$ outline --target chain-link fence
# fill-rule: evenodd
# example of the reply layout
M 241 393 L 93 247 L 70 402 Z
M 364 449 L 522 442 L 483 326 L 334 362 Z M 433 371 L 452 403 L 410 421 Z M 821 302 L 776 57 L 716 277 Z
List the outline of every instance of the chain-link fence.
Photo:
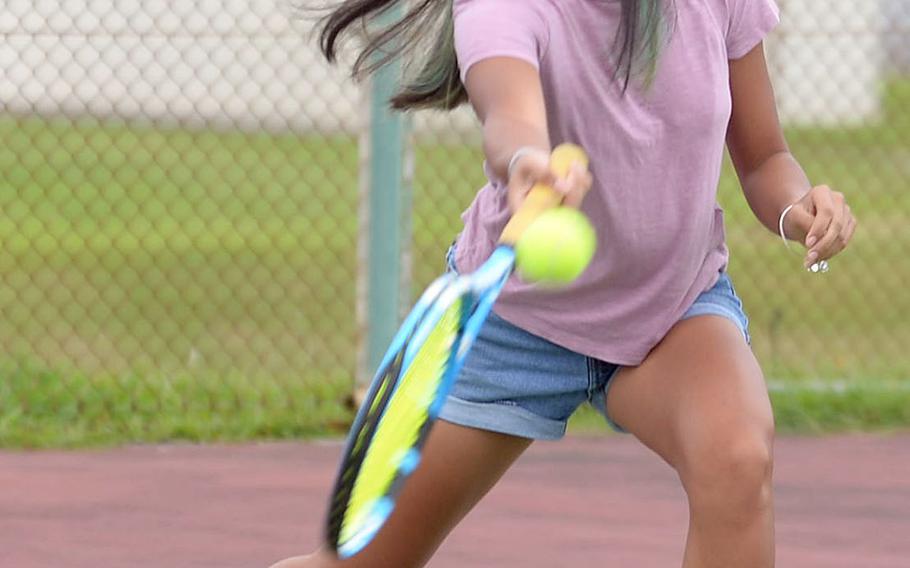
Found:
M 123 432 L 130 438 L 275 435 L 323 431 L 347 420 L 343 403 L 356 369 L 355 286 L 357 270 L 358 150 L 364 95 L 339 69 L 329 69 L 318 56 L 308 25 L 280 1 L 6 0 L 0 12 L 0 443 L 57 443 Z M 751 316 L 755 349 L 771 380 L 910 380 L 910 295 L 906 291 L 910 262 L 910 0 L 869 1 L 779 0 L 785 21 L 767 46 L 791 146 L 815 181 L 828 183 L 847 193 L 862 224 L 851 252 L 833 261 L 830 274 L 812 277 L 751 216 L 728 167 L 720 188 L 733 256 L 731 271 Z M 467 109 L 451 116 L 419 115 L 414 122 L 413 290 L 420 290 L 441 269 L 444 250 L 459 229 L 459 214 L 483 182 L 477 129 Z

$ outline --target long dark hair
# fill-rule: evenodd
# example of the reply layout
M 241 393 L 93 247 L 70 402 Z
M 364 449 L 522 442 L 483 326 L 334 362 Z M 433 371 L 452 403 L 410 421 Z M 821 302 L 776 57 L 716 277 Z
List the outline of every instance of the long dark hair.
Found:
M 452 109 L 467 101 L 467 93 L 461 81 L 454 46 L 452 0 L 419 0 L 405 3 L 409 7 L 398 15 L 397 9 L 402 0 L 343 0 L 322 20 L 319 36 L 320 48 L 329 62 L 336 62 L 341 40 L 353 29 L 364 31 L 366 43 L 359 52 L 353 64 L 353 75 L 357 77 L 367 74 L 402 56 L 407 64 L 404 83 L 390 101 L 393 108 L 402 110 L 420 108 Z M 621 21 L 614 43 L 615 78 L 622 83 L 623 90 L 627 89 L 633 77 L 641 76 L 645 84 L 649 84 L 656 70 L 657 62 L 666 34 L 666 10 L 671 0 L 621 0 Z

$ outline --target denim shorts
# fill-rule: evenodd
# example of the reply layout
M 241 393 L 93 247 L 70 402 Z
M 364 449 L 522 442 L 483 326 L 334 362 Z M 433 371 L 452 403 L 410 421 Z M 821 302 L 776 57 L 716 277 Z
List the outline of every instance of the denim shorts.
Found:
M 610 420 L 605 408 L 610 382 L 621 366 L 579 354 L 526 331 L 491 313 L 475 342 L 440 414 L 440 418 L 452 423 L 532 439 L 555 440 L 564 436 L 569 417 L 584 403 L 589 403 L 603 416 L 610 427 L 622 433 L 622 428 Z M 680 320 L 702 315 L 714 315 L 726 318 L 734 323 L 748 342 L 748 318 L 726 272 L 722 272 L 715 286 L 699 295 Z M 447 257 L 448 268 L 454 271 L 453 252 L 451 248 Z

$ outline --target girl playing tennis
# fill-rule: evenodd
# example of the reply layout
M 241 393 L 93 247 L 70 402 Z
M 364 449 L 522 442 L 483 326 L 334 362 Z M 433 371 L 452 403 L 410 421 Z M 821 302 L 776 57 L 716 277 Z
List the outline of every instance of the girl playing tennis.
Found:
M 763 226 L 807 247 L 805 266 L 816 266 L 845 249 L 857 225 L 842 195 L 824 186 L 813 186 L 788 149 L 779 124 L 763 52 L 762 40 L 779 20 L 774 0 L 441 0 L 402 3 L 392 0 L 345 0 L 326 19 L 321 45 L 331 61 L 341 37 L 398 3 L 408 10 L 396 29 L 372 39 L 356 66 L 360 69 L 403 37 L 406 52 L 429 54 L 392 102 L 397 108 L 452 108 L 468 100 L 482 123 L 487 183 L 464 216 L 465 226 L 449 256 L 452 270 L 473 271 L 489 256 L 508 217 L 534 183 L 551 184 L 591 218 L 598 232 L 598 249 L 592 264 L 576 282 L 558 291 L 544 291 L 516 280 L 507 285 L 478 339 L 426 445 L 422 464 L 407 484 L 388 523 L 361 554 L 342 562 L 325 552 L 278 563 L 278 567 L 414 567 L 424 565 L 449 532 L 534 440 L 563 437 L 568 417 L 586 400 L 594 404 L 612 425 L 635 436 L 676 470 L 688 497 L 691 518 L 683 565 L 688 568 L 768 568 L 775 563 L 771 472 L 774 422 L 762 373 L 748 344 L 747 319 L 725 270 L 728 262 L 722 212 L 715 201 L 724 148 L 729 150 L 748 203 Z M 590 175 L 578 167 L 560 180 L 548 168 L 549 149 L 563 141 L 580 144 L 591 156 Z

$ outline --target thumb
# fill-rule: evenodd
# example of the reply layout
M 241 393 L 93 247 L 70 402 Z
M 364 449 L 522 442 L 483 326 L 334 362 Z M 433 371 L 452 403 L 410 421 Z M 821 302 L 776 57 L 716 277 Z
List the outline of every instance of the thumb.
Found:
M 805 204 L 801 203 L 797 203 L 785 217 L 784 226 L 784 233 L 787 239 L 796 241 L 804 244 L 815 219 L 814 213 L 807 208 Z
M 559 186 L 565 183 L 550 169 L 549 156 L 528 155 L 518 163 L 516 170 L 510 178 L 508 185 L 509 203 L 512 212 L 516 211 L 529 191 L 536 185 L 543 185 L 551 188 L 560 193 L 564 193 Z

